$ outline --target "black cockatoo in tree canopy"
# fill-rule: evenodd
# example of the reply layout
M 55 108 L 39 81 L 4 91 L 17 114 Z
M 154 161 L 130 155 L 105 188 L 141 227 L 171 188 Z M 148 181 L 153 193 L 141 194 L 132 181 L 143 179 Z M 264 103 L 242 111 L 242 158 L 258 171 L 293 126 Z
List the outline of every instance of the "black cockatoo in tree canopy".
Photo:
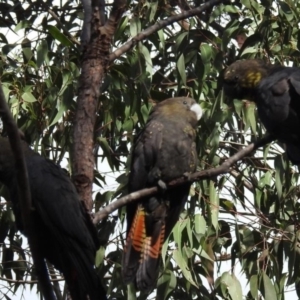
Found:
M 224 81 L 224 90 L 225 94 L 232 98 L 250 100 L 256 103 L 259 117 L 269 134 L 273 135 L 277 139 L 286 144 L 286 150 L 289 160 L 294 164 L 300 164 L 300 68 L 269 65 L 258 59 L 244 60 L 236 61 L 225 70 Z
M 74 186 L 65 171 L 51 161 L 44 158 L 29 148 L 27 144 L 23 141 L 22 146 L 28 171 L 28 175 L 33 207 L 31 217 L 34 223 L 34 227 L 42 256 L 48 260 L 63 274 L 71 294 L 72 300 L 86 300 L 88 295 L 90 300 L 102 300 L 106 299 L 105 291 L 97 274 L 94 266 L 95 254 L 99 246 L 96 229 L 92 223 L 90 217 L 84 209 Z M 9 142 L 7 138 L 0 137 L 0 180 L 9 190 L 18 229 L 25 234 L 22 219 L 18 197 L 18 193 L 23 191 L 18 191 L 14 157 L 13 156 Z
M 157 185 L 161 188 L 157 195 L 149 196 L 127 206 L 127 238 L 124 252 L 122 269 L 124 282 L 127 284 L 133 281 L 139 290 L 148 293 L 155 287 L 158 276 L 161 249 L 163 244 L 177 221 L 189 194 L 191 184 L 187 183 L 166 191 L 166 184 L 172 180 L 181 177 L 190 173 L 195 172 L 197 164 L 197 155 L 195 141 L 197 123 L 202 114 L 201 108 L 193 99 L 184 97 L 166 99 L 155 106 L 152 111 L 145 127 L 138 136 L 133 149 L 129 182 L 129 193 Z

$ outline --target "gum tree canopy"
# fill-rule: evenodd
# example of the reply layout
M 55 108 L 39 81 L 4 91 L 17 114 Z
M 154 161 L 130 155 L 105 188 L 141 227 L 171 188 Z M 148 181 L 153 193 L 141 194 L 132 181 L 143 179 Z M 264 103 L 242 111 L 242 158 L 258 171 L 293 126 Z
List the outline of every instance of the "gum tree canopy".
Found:
M 265 134 L 265 128 L 258 119 L 255 103 L 249 99 L 228 99 L 222 91 L 225 68 L 238 59 L 261 58 L 267 63 L 298 67 L 300 60 L 299 28 L 300 6 L 298 1 L 237 0 L 233 2 L 216 0 L 133 1 L 113 0 L 86 1 L 0 0 L 0 72 L 3 91 L 13 115 L 26 140 L 35 151 L 59 164 L 68 171 L 87 209 L 93 213 L 101 245 L 96 255 L 95 265 L 110 299 L 233 299 L 285 299 L 289 296 L 300 297 L 300 256 L 298 216 L 299 204 L 299 168 L 290 163 L 285 152 L 285 145 L 277 141 L 260 143 L 255 151 L 239 152 L 251 143 L 260 140 Z M 121 267 L 126 227 L 125 206 L 120 206 L 107 216 L 98 212 L 119 198 L 127 195 L 127 182 L 130 169 L 130 149 L 137 134 L 145 124 L 152 106 L 165 99 L 183 96 L 194 98 L 201 106 L 204 114 L 198 124 L 196 142 L 198 157 L 197 171 L 205 171 L 192 186 L 188 200 L 174 228 L 162 248 L 162 257 L 157 285 L 150 295 L 135 291 L 133 286 L 127 286 L 122 282 Z M 0 219 L 0 299 L 38 299 L 40 292 L 27 241 L 16 228 L 7 190 L 1 186 Z M 48 263 L 52 288 L 57 299 L 68 299 L 63 276 Z M 231 157 L 235 158 L 223 170 L 216 169 Z M 1 135 L 7 136 L 8 129 L 1 123 Z

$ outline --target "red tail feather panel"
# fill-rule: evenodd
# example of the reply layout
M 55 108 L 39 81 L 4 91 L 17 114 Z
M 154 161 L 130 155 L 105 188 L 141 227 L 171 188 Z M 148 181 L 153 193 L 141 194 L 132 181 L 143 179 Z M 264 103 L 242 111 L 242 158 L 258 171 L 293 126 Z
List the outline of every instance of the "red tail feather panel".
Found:
M 144 241 L 146 237 L 145 220 L 145 211 L 139 206 L 135 216 L 134 221 L 130 230 L 127 240 L 130 239 L 135 250 L 141 252 L 143 248 Z

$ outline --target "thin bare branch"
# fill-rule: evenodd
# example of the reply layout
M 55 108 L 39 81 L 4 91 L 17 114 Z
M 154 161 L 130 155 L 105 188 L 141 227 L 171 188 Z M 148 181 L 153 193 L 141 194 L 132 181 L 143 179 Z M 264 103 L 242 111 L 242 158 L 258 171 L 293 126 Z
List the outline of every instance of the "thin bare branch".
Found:
M 112 62 L 130 49 L 134 47 L 137 43 L 145 39 L 152 34 L 165 27 L 175 22 L 194 16 L 216 5 L 225 2 L 221 0 L 210 0 L 201 6 L 194 9 L 189 10 L 177 15 L 172 16 L 164 20 L 158 22 L 152 26 L 141 32 L 134 37 L 129 41 L 109 55 L 109 61 Z
M 222 164 L 219 167 L 201 171 L 192 174 L 187 178 L 185 177 L 174 180 L 168 183 L 168 188 L 170 188 L 183 184 L 187 182 L 193 182 L 211 178 L 220 175 L 230 172 L 231 166 L 258 148 L 263 146 L 275 140 L 273 136 L 268 135 L 254 143 L 252 143 L 239 151 L 234 155 L 229 158 Z M 130 194 L 119 199 L 108 205 L 101 210 L 95 214 L 93 221 L 95 225 L 100 221 L 106 217 L 111 213 L 121 207 L 130 203 L 138 200 L 146 196 L 149 196 L 157 193 L 159 189 L 155 186 L 150 188 L 144 189 Z
M 21 280 L 11 279 L 4 277 L 0 276 L 0 280 L 11 283 L 26 284 L 37 284 L 38 282 L 38 280 Z M 59 282 L 64 281 L 66 280 L 62 277 L 63 278 L 51 279 L 51 282 Z

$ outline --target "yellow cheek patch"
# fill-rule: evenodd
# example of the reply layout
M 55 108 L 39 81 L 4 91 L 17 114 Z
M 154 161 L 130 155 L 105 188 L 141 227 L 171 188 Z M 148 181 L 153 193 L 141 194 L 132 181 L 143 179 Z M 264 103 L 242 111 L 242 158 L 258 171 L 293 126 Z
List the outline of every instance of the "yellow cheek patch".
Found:
M 261 80 L 262 78 L 262 74 L 259 72 L 248 72 L 245 78 L 245 79 L 242 80 L 242 86 L 248 88 L 252 88 L 257 86 Z

